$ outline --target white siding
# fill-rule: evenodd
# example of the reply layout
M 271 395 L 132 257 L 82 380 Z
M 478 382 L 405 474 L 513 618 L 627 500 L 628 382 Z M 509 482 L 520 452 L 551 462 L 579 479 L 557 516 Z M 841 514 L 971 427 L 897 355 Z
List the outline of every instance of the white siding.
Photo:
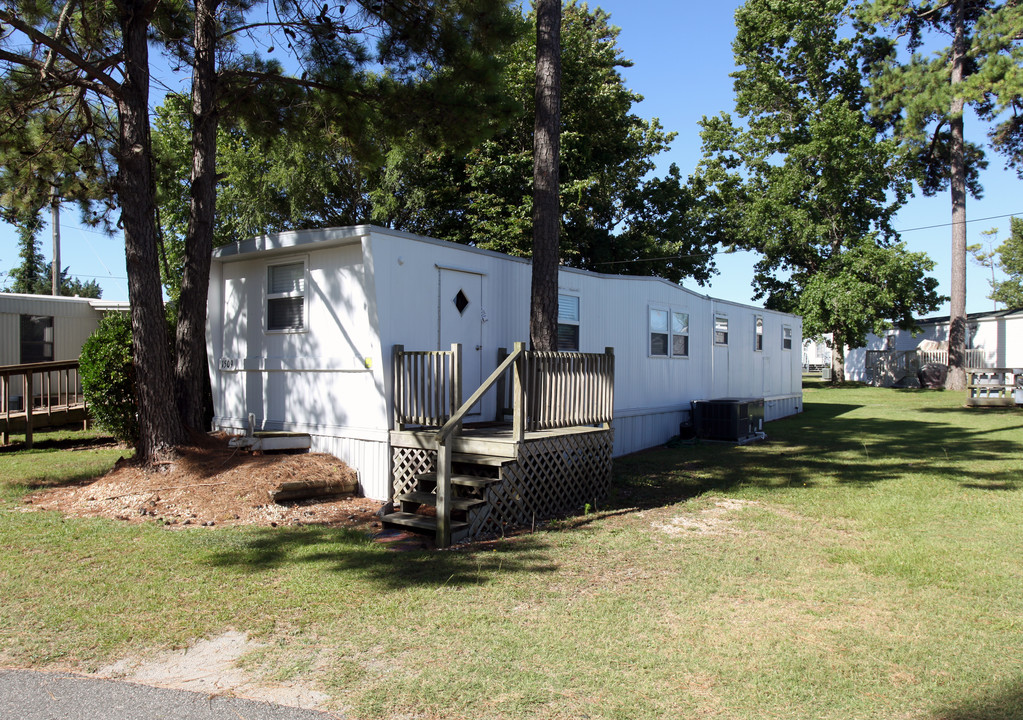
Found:
M 243 430 L 247 413 L 254 413 L 261 427 L 311 432 L 315 447 L 342 457 L 358 469 L 366 495 L 385 498 L 388 480 L 387 431 L 390 427 L 392 346 L 399 343 L 409 350 L 439 349 L 442 304 L 451 298 L 440 298 L 441 272 L 461 271 L 482 277 L 481 315 L 480 353 L 483 378 L 497 365 L 497 349 L 528 340 L 530 275 L 529 261 L 426 238 L 369 227 L 291 233 L 254 239 L 217 252 L 210 290 L 210 343 L 218 424 Z M 769 420 L 801 410 L 801 323 L 797 317 L 713 299 L 656 278 L 600 275 L 562 268 L 558 291 L 579 296 L 580 352 L 601 352 L 613 346 L 616 357 L 615 418 L 615 455 L 619 455 L 663 443 L 678 433 L 679 424 L 688 417 L 691 401 L 723 396 L 768 398 Z M 263 330 L 266 265 L 302 257 L 308 264 L 308 332 L 270 335 Z M 649 352 L 648 314 L 651 306 L 689 313 L 689 357 L 652 357 Z M 729 346 L 713 347 L 714 312 L 726 313 L 729 319 Z M 754 352 L 754 319 L 764 318 L 764 350 Z M 781 350 L 782 325 L 792 327 L 792 350 Z M 481 419 L 493 417 L 493 397 L 484 400 Z

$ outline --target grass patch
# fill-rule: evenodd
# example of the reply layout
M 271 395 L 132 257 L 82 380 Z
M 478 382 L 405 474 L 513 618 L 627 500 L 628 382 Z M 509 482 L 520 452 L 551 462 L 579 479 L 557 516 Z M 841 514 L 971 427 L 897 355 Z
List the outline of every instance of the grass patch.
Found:
M 614 493 L 598 510 L 504 542 L 447 552 L 391 552 L 357 534 L 323 528 L 229 528 L 182 530 L 18 512 L 17 493 L 28 487 L 61 482 L 61 470 L 43 470 L 41 454 L 0 453 L 0 478 L 16 457 L 42 474 L 1 483 L 0 529 L 0 655 L 19 665 L 89 669 L 124 655 L 183 645 L 234 627 L 266 643 L 244 665 L 267 678 L 316 684 L 356 718 L 664 718 L 1023 718 L 1023 569 L 1023 412 L 961 408 L 959 394 L 812 385 L 805 392 L 806 413 L 767 425 L 769 441 L 742 447 L 702 444 L 645 452 L 617 461 Z

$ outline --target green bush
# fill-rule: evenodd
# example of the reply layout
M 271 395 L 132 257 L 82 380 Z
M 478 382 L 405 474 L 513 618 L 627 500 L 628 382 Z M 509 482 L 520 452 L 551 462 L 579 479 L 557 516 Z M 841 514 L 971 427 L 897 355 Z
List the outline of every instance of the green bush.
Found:
M 111 312 L 103 316 L 97 329 L 83 345 L 80 360 L 80 374 L 84 393 L 92 418 L 101 426 L 119 440 L 132 445 L 136 444 L 139 436 L 135 376 L 132 360 L 132 337 L 130 316 L 126 313 Z

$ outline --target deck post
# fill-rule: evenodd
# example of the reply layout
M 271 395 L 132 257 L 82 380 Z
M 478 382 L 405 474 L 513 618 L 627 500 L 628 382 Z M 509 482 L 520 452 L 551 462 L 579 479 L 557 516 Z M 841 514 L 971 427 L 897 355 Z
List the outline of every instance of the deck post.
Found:
M 604 384 L 602 395 L 603 405 L 601 409 L 603 416 L 608 419 L 602 423 L 602 427 L 606 429 L 610 429 L 612 424 L 611 419 L 613 415 L 614 399 L 613 401 L 614 383 L 614 370 L 615 360 L 613 347 L 605 347 L 606 362 L 607 362 L 604 375 L 602 379 Z
M 495 420 L 498 422 L 503 422 L 506 411 L 507 387 L 505 375 L 503 375 L 497 380 L 496 387 L 496 415 Z M 497 353 L 497 366 L 501 365 L 503 361 L 507 358 L 508 352 L 506 348 L 498 348 Z
M 462 347 L 461 343 L 453 343 L 451 346 L 452 360 L 452 403 L 447 413 L 449 417 L 455 413 L 461 407 L 463 400 L 462 373 Z M 454 434 L 459 434 L 462 429 L 462 425 L 460 421 L 454 430 Z
M 32 396 L 32 374 L 30 371 L 23 374 L 23 384 L 24 390 L 23 399 L 23 403 L 25 407 L 25 438 L 26 448 L 31 449 L 33 445 L 32 416 L 33 397 Z
M 514 342 L 514 351 L 519 354 L 514 364 L 513 387 L 513 441 L 522 443 L 525 433 L 525 400 L 524 367 L 526 362 L 525 347 L 525 342 Z
M 392 348 L 392 369 L 393 373 L 392 382 L 392 406 L 395 428 L 398 430 L 405 430 L 405 423 L 403 422 L 402 403 L 402 396 L 404 393 L 404 373 L 402 372 L 403 362 L 404 345 L 400 344 L 395 344 Z
M 437 444 L 437 454 L 436 469 L 437 473 L 436 496 L 436 545 L 443 549 L 451 544 L 451 509 L 450 505 L 451 489 L 451 446 L 446 440 Z

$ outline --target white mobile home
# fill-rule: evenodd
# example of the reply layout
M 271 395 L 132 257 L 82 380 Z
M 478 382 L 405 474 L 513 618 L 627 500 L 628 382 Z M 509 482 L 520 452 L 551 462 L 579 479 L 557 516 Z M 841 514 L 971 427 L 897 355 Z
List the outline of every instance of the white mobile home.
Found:
M 217 428 L 244 431 L 251 413 L 260 429 L 308 432 L 316 449 L 339 456 L 358 470 L 365 495 L 380 499 L 391 497 L 394 384 L 392 349 L 437 350 L 461 343 L 464 397 L 468 398 L 499 363 L 499 351 L 529 337 L 530 261 L 448 242 L 367 226 L 266 235 L 220 248 L 214 252 L 209 297 L 209 352 Z M 653 277 L 613 276 L 562 268 L 559 280 L 559 337 L 562 349 L 596 354 L 614 348 L 613 453 L 618 455 L 661 444 L 678 433 L 679 423 L 688 419 L 692 400 L 729 397 L 764 398 L 767 421 L 801 411 L 801 322 L 799 317 L 714 299 Z M 465 420 L 493 420 L 497 411 L 495 393 L 488 393 Z
M 1023 307 L 1018 309 L 971 313 L 967 315 L 966 365 L 975 368 L 1023 368 Z M 848 380 L 869 382 L 874 381 L 870 359 L 886 352 L 898 354 L 916 351 L 922 345 L 940 348 L 937 359 L 942 362 L 941 353 L 947 353 L 949 316 L 919 319 L 920 332 L 914 334 L 907 330 L 891 329 L 883 336 L 868 334 L 865 347 L 846 349 L 846 376 Z
M 61 297 L 26 294 L 0 293 L 0 366 L 50 361 L 77 360 L 85 340 L 95 331 L 103 312 L 110 310 L 127 311 L 128 303 L 73 297 Z

